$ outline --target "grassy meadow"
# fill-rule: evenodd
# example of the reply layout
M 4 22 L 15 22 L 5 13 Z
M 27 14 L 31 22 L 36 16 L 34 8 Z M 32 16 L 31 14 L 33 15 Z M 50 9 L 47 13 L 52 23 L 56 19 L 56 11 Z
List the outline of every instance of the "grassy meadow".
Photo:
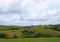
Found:
M 59 29 L 57 25 L 55 29 L 55 27 L 53 28 L 50 26 L 37 26 L 27 27 L 15 26 L 0 26 L 0 33 L 3 33 L 5 34 L 9 37 L 11 37 L 13 35 L 14 37 L 14 33 L 17 37 L 18 38 L 10 38 L 4 39 L 6 38 L 0 38 L 0 42 L 60 42 L 60 27 Z M 3 35 L 0 34 L 0 35 L 1 36 Z M 59 24 L 59 26 L 60 26 L 60 25 Z M 56 30 L 56 28 L 57 28 L 57 29 Z M 22 31 L 23 31 L 23 32 L 22 33 Z
M 0 39 L 0 42 L 60 42 L 60 38 L 20 38 L 18 39 Z

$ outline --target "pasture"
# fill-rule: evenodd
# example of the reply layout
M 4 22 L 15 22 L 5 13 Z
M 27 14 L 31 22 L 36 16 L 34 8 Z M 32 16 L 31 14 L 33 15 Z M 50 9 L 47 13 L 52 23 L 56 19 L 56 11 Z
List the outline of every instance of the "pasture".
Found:
M 20 38 L 18 39 L 0 39 L 0 42 L 60 42 L 60 38 Z
M 5 33 L 7 36 L 8 34 L 14 34 L 14 32 L 18 38 L 13 38 L 13 39 L 4 39 L 4 38 L 0 38 L 0 42 L 60 42 L 60 31 L 54 30 L 53 29 L 50 29 L 49 28 L 47 29 L 42 26 L 42 27 L 33 27 L 28 29 L 27 28 L 19 27 L 19 26 L 0 26 L 0 33 Z M 37 38 L 22 38 L 22 32 L 23 30 L 31 30 L 31 31 L 35 31 L 35 33 L 40 33 L 40 34 L 43 34 L 43 36 L 46 36 L 46 37 L 42 37 L 41 36 Z M 32 34 L 29 34 L 29 36 Z M 48 34 L 47 36 L 45 34 Z M 18 28 L 17 30 L 16 28 Z M 28 31 L 27 33 L 29 33 Z M 16 30 L 15 29 L 16 29 Z M 34 34 L 34 33 L 33 33 Z M 23 35 L 24 36 L 24 35 Z M 27 36 L 28 36 L 28 35 Z M 35 35 L 36 36 L 36 35 Z M 38 35 L 39 36 L 39 35 Z M 50 36 L 49 36 L 50 35 Z M 48 36 L 48 37 L 47 37 Z

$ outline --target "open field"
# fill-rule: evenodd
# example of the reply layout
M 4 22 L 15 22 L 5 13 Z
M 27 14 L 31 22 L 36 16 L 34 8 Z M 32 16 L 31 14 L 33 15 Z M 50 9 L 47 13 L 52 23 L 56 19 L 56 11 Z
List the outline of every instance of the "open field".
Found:
M 58 28 L 58 30 L 55 30 L 55 29 L 50 29 L 51 27 L 47 27 L 45 28 L 45 26 L 41 26 L 41 27 L 39 26 L 38 27 L 24 28 L 23 27 L 19 27 L 19 26 L 0 26 L 0 33 L 3 33 L 7 35 L 13 34 L 14 35 L 14 32 L 18 38 L 4 39 L 4 37 L 3 38 L 0 38 L 0 42 L 60 42 L 60 31 L 59 30 L 60 30 L 60 27 Z M 24 34 L 22 35 L 22 31 L 26 32 L 24 30 L 27 30 L 28 32 L 25 33 L 30 33 L 30 34 L 27 35 L 27 34 Z M 36 33 L 33 33 L 33 31 Z M 26 38 L 26 37 L 29 37 L 29 38 Z M 37 38 L 34 38 L 34 37 L 37 37 Z M 30 32 L 32 32 L 32 34 Z M 30 37 L 32 37 L 31 39 Z M 15 29 L 18 28 L 18 29 Z M 8 36 L 11 37 L 11 36 Z M 26 36 L 26 37 L 23 36 Z M 29 32 L 29 31 L 31 31 Z M 35 36 L 33 37 L 33 36 Z M 1 35 L 1 34 L 0 34 Z M 34 35 L 35 34 L 35 35 Z M 13 36 L 14 37 L 14 36 Z
M 60 42 L 60 38 L 21 38 L 19 39 L 0 39 L 0 42 Z
M 9 34 L 13 33 L 14 30 L 14 32 L 16 35 L 16 36 L 21 38 L 22 37 L 21 34 L 22 36 L 22 31 L 27 30 L 25 29 L 30 30 L 31 30 L 31 32 L 35 31 L 34 32 L 39 34 L 35 34 L 38 35 L 40 34 L 38 33 L 42 34 L 43 36 L 56 37 L 60 37 L 60 30 L 59 32 L 60 29 L 59 30 L 50 29 L 48 29 L 53 27 L 54 26 L 47 26 L 47 27 L 43 25 L 43 26 L 32 27 L 30 28 L 26 28 L 19 26 L 0 26 L 0 33 L 4 33 L 8 35 Z M 60 28 L 60 25 L 58 26 L 56 26 L 57 29 L 59 27 Z M 29 33 L 28 31 L 27 33 Z M 46 30 L 46 28 L 47 28 L 47 29 Z M 55 27 L 54 27 L 54 28 L 55 28 Z M 34 33 L 33 33 L 33 34 L 34 34 Z

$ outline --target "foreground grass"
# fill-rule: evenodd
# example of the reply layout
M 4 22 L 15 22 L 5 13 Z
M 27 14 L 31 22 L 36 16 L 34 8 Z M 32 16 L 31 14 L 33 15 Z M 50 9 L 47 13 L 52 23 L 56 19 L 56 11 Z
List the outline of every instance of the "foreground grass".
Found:
M 19 39 L 0 39 L 0 42 L 60 42 L 60 38 L 21 38 Z

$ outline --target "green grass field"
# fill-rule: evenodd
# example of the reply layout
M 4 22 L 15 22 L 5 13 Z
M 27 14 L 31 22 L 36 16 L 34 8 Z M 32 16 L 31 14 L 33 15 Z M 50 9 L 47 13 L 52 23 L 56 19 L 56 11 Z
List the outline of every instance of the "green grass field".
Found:
M 60 37 L 59 34 L 60 36 L 60 31 L 53 30 L 44 28 L 42 27 L 43 28 L 37 27 L 30 28 L 32 29 L 33 32 L 33 30 L 39 33 L 46 34 L 48 34 L 52 36 L 52 38 L 20 38 L 22 33 L 21 32 L 23 29 L 24 31 L 24 28 L 16 26 L 0 26 L 0 33 L 2 33 L 9 34 L 13 32 L 11 31 L 14 31 L 19 38 L 9 39 L 4 39 L 0 38 L 0 42 L 60 42 L 60 38 L 57 37 L 58 35 Z M 17 30 L 15 30 L 11 30 L 11 28 L 21 28 Z
M 60 38 L 21 38 L 19 39 L 0 39 L 0 42 L 60 42 Z

